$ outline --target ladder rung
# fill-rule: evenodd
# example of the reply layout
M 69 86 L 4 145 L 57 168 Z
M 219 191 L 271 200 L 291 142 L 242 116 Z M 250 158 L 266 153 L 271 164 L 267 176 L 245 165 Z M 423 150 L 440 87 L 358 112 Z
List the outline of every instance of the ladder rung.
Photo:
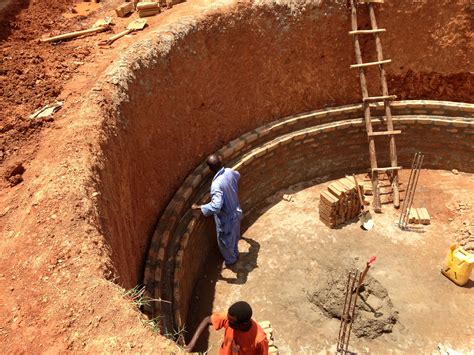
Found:
M 401 130 L 394 130 L 390 131 L 383 131 L 367 133 L 369 137 L 376 136 L 394 135 L 396 135 L 401 134 Z
M 386 32 L 386 29 L 373 29 L 369 30 L 357 30 L 349 31 L 349 35 L 369 34 L 372 34 Z
M 384 60 L 375 62 L 371 62 L 358 64 L 354 64 L 349 67 L 351 68 L 355 68 L 366 67 L 370 66 L 386 64 L 391 62 L 391 59 L 386 59 L 388 60 Z
M 400 166 L 396 166 L 398 167 L 392 167 L 378 168 L 374 168 L 370 169 L 373 171 L 382 172 L 393 170 L 400 170 L 403 168 Z
M 389 101 L 393 101 L 397 99 L 397 96 L 395 95 L 390 95 L 386 96 L 381 96 L 369 97 L 363 98 L 363 101 L 366 102 L 374 102 Z

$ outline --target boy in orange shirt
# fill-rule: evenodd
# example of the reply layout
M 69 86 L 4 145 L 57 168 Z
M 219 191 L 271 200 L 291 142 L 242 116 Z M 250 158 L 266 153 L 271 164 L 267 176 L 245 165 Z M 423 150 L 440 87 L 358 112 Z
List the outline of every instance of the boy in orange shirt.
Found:
M 191 352 L 195 345 L 199 337 L 208 325 L 212 325 L 216 331 L 225 328 L 224 336 L 224 340 L 220 348 L 219 355 L 268 355 L 268 341 L 265 333 L 258 323 L 251 319 L 252 315 L 252 310 L 249 304 L 243 301 L 240 301 L 233 304 L 229 309 L 227 314 L 216 313 L 203 319 L 190 342 L 185 348 L 186 352 Z

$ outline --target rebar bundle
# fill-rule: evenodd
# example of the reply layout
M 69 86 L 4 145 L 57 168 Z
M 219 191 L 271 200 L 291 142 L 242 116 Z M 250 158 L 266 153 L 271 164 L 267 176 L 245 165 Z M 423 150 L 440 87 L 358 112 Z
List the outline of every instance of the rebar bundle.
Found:
M 405 196 L 402 207 L 398 225 L 401 230 L 406 230 L 409 222 L 409 216 L 412 206 L 417 185 L 424 157 L 424 155 L 420 152 L 416 152 L 413 161 L 409 179 L 406 190 Z
M 348 352 L 348 348 L 356 306 L 358 293 L 360 285 L 360 274 L 359 270 L 354 270 L 349 272 L 347 284 L 346 286 L 345 297 L 338 338 L 337 346 L 336 350 L 338 354 L 339 353 L 344 354 Z

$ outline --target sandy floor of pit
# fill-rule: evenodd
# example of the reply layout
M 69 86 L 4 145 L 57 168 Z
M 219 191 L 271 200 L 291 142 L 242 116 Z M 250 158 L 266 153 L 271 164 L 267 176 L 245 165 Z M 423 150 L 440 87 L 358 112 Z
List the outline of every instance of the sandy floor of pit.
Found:
M 245 224 L 250 225 L 244 232 L 239 247 L 242 253 L 238 266 L 233 270 L 216 271 L 220 261 L 217 251 L 212 255 L 202 278 L 197 285 L 188 321 L 188 331 L 192 334 L 198 322 L 211 312 L 225 311 L 236 300 L 247 300 L 253 307 L 256 320 L 268 320 L 273 324 L 275 341 L 282 354 L 307 354 L 334 351 L 339 327 L 339 320 L 326 318 L 315 306 L 308 302 L 306 294 L 312 291 L 323 273 L 330 267 L 340 264 L 362 267 L 371 255 L 377 255 L 377 263 L 369 272 L 387 288 L 395 308 L 399 313 L 399 321 L 391 334 L 386 334 L 374 340 L 352 338 L 351 346 L 358 353 L 430 353 L 438 348 L 438 344 L 466 351 L 474 349 L 474 308 L 472 304 L 474 293 L 474 283 L 471 279 L 465 287 L 459 287 L 440 274 L 440 268 L 449 246 L 474 220 L 474 210 L 469 206 L 474 204 L 474 175 L 456 175 L 451 172 L 423 170 L 415 199 L 415 207 L 427 207 L 432 216 L 432 224 L 417 232 L 401 232 L 395 224 L 399 216 L 390 204 L 386 206 L 383 214 L 374 216 L 375 228 L 368 232 L 361 229 L 356 221 L 340 229 L 329 230 L 318 219 L 319 192 L 327 187 L 328 182 L 311 186 L 300 185 L 281 192 L 267 201 L 266 207 L 260 210 L 254 221 L 247 220 Z M 202 337 L 199 350 L 210 349 L 209 354 L 217 353 L 223 333 L 211 331 Z M 292 194 L 293 200 L 289 202 L 281 199 L 283 194 Z M 401 181 L 407 181 L 406 170 Z

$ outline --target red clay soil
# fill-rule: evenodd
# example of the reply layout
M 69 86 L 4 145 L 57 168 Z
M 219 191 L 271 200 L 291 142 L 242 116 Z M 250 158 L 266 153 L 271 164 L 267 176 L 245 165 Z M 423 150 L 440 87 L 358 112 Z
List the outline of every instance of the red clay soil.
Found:
M 83 85 L 111 62 L 106 55 L 101 67 L 91 73 L 88 68 L 77 75 L 84 63 L 91 62 L 91 56 L 98 51 L 96 41 L 110 35 L 110 33 L 98 35 L 92 40 L 86 38 L 54 45 L 38 42 L 39 38 L 87 28 L 111 8 L 115 1 L 105 1 L 100 11 L 88 18 L 75 13 L 72 0 L 33 0 L 15 2 L 0 12 L 0 165 L 1 169 L 0 188 L 1 246 L 0 261 L 0 348 L 2 353 L 34 353 L 84 349 L 125 349 L 143 352 L 172 350 L 162 338 L 154 335 L 143 316 L 115 284 L 105 279 L 112 274 L 107 248 L 100 239 L 91 237 L 86 244 L 67 233 L 87 217 L 72 210 L 83 205 L 83 200 L 70 198 L 71 211 L 63 211 L 69 215 L 67 222 L 57 217 L 56 201 L 48 199 L 34 205 L 34 210 L 25 210 L 25 202 L 37 192 L 35 188 L 26 192 L 22 183 L 7 178 L 19 171 L 27 176 L 29 168 L 41 144 L 56 147 L 55 141 L 44 141 L 42 131 L 59 128 L 56 122 L 61 115 L 61 110 L 54 120 L 32 120 L 28 117 L 39 108 L 56 100 L 68 98 L 69 103 L 78 101 L 82 92 L 93 84 Z M 37 226 L 24 234 L 18 231 L 24 224 L 33 222 Z M 88 260 L 84 263 L 74 264 L 74 260 L 83 257 Z M 88 247 L 90 240 L 97 248 L 92 252 Z M 50 237 L 44 239 L 37 238 L 44 233 Z M 62 89 L 69 81 L 69 88 L 66 92 Z M 41 177 L 44 183 L 51 177 Z M 38 174 L 30 179 L 39 179 Z M 119 308 L 121 316 L 116 315 Z
M 19 163 L 23 164 L 25 181 L 14 186 L 2 177 L 0 185 L 0 349 L 4 352 L 59 352 L 65 350 L 163 352 L 176 351 L 176 347 L 169 348 L 162 338 L 153 334 L 140 313 L 121 293 L 121 288 L 113 283 L 114 267 L 111 263 L 110 250 L 90 211 L 97 194 L 82 186 L 86 173 L 80 169 L 94 152 L 87 135 L 77 138 L 74 145 L 65 145 L 71 138 L 65 127 L 89 124 L 75 119 L 74 113 L 83 101 L 83 95 L 91 89 L 110 63 L 117 59 L 129 45 L 146 34 L 124 39 L 113 48 L 104 50 L 97 47 L 96 42 L 111 35 L 104 34 L 54 45 L 37 42 L 37 38 L 85 28 L 106 14 L 112 15 L 111 8 L 116 1 L 104 1 L 101 10 L 86 18 L 79 16 L 67 19 L 62 13 L 70 14 L 73 1 L 59 0 L 33 0 L 20 2 L 20 8 L 9 8 L 0 21 L 0 161 L 3 176 Z M 199 6 L 211 2 L 203 0 L 190 2 L 148 21 L 150 26 L 200 11 Z M 66 99 L 65 107 L 54 116 L 54 121 L 30 120 L 28 116 L 35 110 L 57 99 Z M 427 89 L 437 87 L 438 82 L 427 78 L 427 74 L 413 74 L 418 83 L 411 89 L 397 89 L 405 98 L 415 94 L 419 84 Z M 426 98 L 459 99 L 452 91 L 457 82 L 454 78 L 451 84 L 444 84 L 439 94 Z M 465 84 L 466 100 L 473 97 L 472 85 Z M 392 80 L 413 80 L 402 73 Z M 45 171 L 40 168 L 55 165 L 55 170 Z M 116 19 L 117 25 L 122 25 L 129 20 Z M 74 190 L 70 186 L 81 185 L 81 189 Z
M 72 78 L 84 61 L 91 53 L 90 44 L 84 42 L 80 45 L 69 43 L 62 43 L 55 46 L 47 45 L 39 42 L 39 38 L 49 34 L 53 35 L 81 29 L 87 23 L 91 21 L 84 17 L 76 17 L 69 19 L 62 16 L 63 13 L 71 13 L 73 6 L 73 0 L 55 0 L 37 1 L 23 1 L 15 2 L 6 8 L 0 19 L 0 92 L 1 122 L 0 129 L 0 163 L 6 162 L 10 166 L 16 166 L 18 162 L 28 161 L 37 148 L 38 132 L 44 127 L 52 127 L 51 119 L 30 119 L 29 116 L 38 109 L 59 99 L 64 83 Z M 3 188 L 6 182 L 3 178 L 1 184 Z

